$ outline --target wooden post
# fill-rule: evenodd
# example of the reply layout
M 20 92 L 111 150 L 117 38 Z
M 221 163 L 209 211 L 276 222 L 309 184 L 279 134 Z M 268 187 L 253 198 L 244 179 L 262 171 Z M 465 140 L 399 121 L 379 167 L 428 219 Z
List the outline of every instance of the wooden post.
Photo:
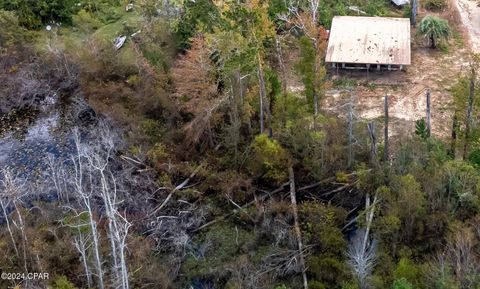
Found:
M 292 211 L 294 219 L 294 227 L 297 239 L 297 242 L 299 253 L 300 264 L 302 268 L 302 272 L 303 284 L 304 289 L 308 289 L 308 282 L 306 274 L 306 267 L 304 258 L 303 253 L 303 245 L 301 236 L 301 232 L 299 223 L 298 212 L 296 197 L 296 193 L 294 175 L 293 167 L 289 167 L 290 190 L 290 194 L 292 207 Z
M 385 162 L 389 162 L 389 130 L 388 132 L 389 126 L 389 119 L 388 100 L 388 96 L 389 95 L 385 94 L 384 101 L 384 160 Z
M 430 137 L 431 133 L 431 122 L 430 124 L 431 116 L 431 93 L 429 87 L 426 92 L 426 120 L 427 132 L 427 136 Z
M 375 133 L 375 124 L 374 122 L 370 122 L 368 123 L 367 124 L 368 134 L 370 139 L 371 149 L 371 160 L 373 164 L 376 164 L 377 156 L 377 143 Z
M 412 5 L 411 9 L 412 7 L 411 14 L 411 25 L 416 26 L 416 20 L 417 12 L 418 0 L 412 0 Z
M 457 113 L 455 112 L 454 116 L 453 117 L 452 127 L 451 140 L 450 152 L 449 153 L 452 158 L 455 159 L 456 148 L 457 138 L 457 132 L 459 128 L 459 125 Z

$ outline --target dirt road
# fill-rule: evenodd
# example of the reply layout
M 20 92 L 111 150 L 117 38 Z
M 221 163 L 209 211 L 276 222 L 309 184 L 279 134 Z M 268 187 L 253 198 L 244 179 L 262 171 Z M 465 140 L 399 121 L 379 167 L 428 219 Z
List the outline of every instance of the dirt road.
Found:
M 473 0 L 454 0 L 453 2 L 459 12 L 461 17 L 461 21 L 466 30 L 468 34 L 471 47 L 473 52 L 480 52 L 480 7 L 477 6 L 477 2 Z

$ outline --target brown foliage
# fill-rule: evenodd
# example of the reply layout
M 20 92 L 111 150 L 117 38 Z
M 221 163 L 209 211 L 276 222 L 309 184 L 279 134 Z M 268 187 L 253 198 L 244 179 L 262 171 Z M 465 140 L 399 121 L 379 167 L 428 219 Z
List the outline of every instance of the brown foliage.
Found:
M 213 75 L 213 69 L 209 55 L 209 50 L 203 36 L 198 36 L 191 39 L 191 47 L 186 53 L 177 60 L 172 70 L 172 76 L 175 86 L 175 95 L 179 103 L 182 110 L 188 113 L 196 113 L 209 107 L 216 94 L 218 85 Z
M 172 71 L 172 76 L 175 86 L 175 97 L 181 111 L 192 116 L 191 120 L 184 128 L 186 135 L 186 145 L 191 146 L 202 142 L 208 144 L 211 148 L 214 144 L 212 133 L 213 125 L 221 118 L 217 110 L 220 106 L 223 100 L 218 97 L 218 82 L 215 77 L 213 72 L 214 68 L 211 62 L 209 49 L 203 36 L 199 35 L 191 39 L 191 47 L 186 53 L 177 60 Z

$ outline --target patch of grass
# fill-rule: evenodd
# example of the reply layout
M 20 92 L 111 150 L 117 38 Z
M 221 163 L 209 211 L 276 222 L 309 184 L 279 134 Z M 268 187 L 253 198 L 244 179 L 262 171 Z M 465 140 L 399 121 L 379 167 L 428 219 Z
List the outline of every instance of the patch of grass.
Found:
M 93 36 L 101 40 L 113 41 L 113 39 L 121 34 L 127 34 L 132 33 L 138 28 L 141 21 L 141 17 L 138 13 L 132 12 L 127 13 L 125 12 L 120 19 L 112 23 L 103 26 L 96 31 Z
M 354 87 L 358 85 L 357 81 L 352 79 L 344 78 L 339 78 L 341 79 L 337 79 L 333 80 L 333 85 L 334 87 L 343 88 Z
M 364 86 L 371 91 L 373 91 L 377 88 L 377 84 L 374 84 L 376 83 L 366 81 L 366 82 L 363 83 Z
M 458 30 L 454 29 L 452 29 L 452 37 L 456 46 L 460 47 L 458 48 L 462 48 L 466 45 L 465 44 L 464 40 L 461 34 Z
M 448 43 L 443 42 L 439 44 L 438 45 L 438 49 L 443 53 L 448 54 L 449 52 L 449 47 Z

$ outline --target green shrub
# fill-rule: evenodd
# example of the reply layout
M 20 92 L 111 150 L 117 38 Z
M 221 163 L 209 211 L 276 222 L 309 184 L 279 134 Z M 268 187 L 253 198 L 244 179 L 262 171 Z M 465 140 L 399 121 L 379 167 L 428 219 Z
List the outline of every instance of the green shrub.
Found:
M 54 280 L 53 285 L 50 287 L 48 288 L 55 289 L 78 289 L 64 276 L 60 276 Z
M 261 134 L 254 139 L 253 148 L 255 155 L 255 157 L 251 165 L 254 172 L 266 180 L 278 184 L 287 179 L 288 172 L 289 158 L 286 150 L 275 140 L 270 138 L 265 134 Z
M 92 13 L 85 11 L 87 10 L 81 9 L 77 14 L 73 16 L 72 20 L 75 27 L 79 28 L 82 32 L 89 33 L 100 28 L 102 24 L 100 21 L 93 17 Z
M 26 30 L 20 27 L 18 18 L 15 13 L 10 11 L 0 10 L 0 48 L 5 48 L 9 46 L 18 44 L 22 42 L 26 36 Z
M 446 8 L 447 7 L 447 3 L 446 0 L 426 0 L 424 3 L 425 8 L 429 10 L 442 10 Z
M 158 143 L 154 145 L 152 149 L 149 150 L 147 154 L 150 160 L 156 164 L 165 162 L 167 160 L 168 154 L 166 151 L 166 146 L 160 143 Z
M 391 288 L 394 289 L 413 289 L 413 286 L 408 282 L 406 278 L 400 278 L 402 279 L 395 280 Z
M 27 28 L 36 29 L 47 23 L 56 22 L 67 23 L 67 24 L 71 23 L 72 16 L 76 13 L 77 8 L 75 0 L 37 0 L 33 1 L 29 0 L 20 0 L 14 1 L 4 0 L 0 0 L 0 9 L 11 11 L 15 11 L 17 14 L 19 19 L 19 23 Z

